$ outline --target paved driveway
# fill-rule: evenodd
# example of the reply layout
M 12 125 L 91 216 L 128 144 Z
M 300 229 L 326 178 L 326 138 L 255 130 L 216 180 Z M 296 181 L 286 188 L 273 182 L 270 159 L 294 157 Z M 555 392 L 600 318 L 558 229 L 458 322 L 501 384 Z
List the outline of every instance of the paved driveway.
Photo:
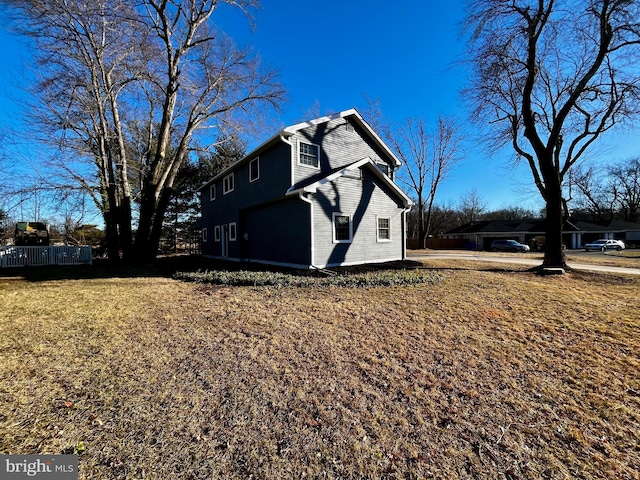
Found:
M 482 252 L 460 251 L 417 251 L 407 250 L 407 259 L 419 261 L 433 259 L 455 259 L 501 263 L 515 264 L 527 266 L 537 266 L 542 264 L 541 258 L 532 258 L 528 255 L 510 256 L 494 255 Z M 632 268 L 594 265 L 575 263 L 571 261 L 567 265 L 576 270 L 584 270 L 600 272 L 640 275 L 640 268 Z

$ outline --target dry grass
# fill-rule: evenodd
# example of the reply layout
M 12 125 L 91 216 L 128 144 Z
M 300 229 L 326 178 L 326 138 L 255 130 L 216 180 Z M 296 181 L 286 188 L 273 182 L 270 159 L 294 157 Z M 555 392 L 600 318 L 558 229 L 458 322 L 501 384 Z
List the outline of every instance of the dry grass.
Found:
M 630 251 L 615 252 L 614 251 L 603 253 L 597 252 L 587 255 L 576 255 L 568 254 L 568 264 L 575 263 L 621 267 L 630 268 L 640 268 L 640 251 L 634 250 Z
M 80 458 L 80 477 L 97 479 L 312 478 L 376 478 L 639 479 L 640 459 L 640 279 L 577 273 L 546 279 L 522 272 L 463 270 L 458 262 L 429 262 L 442 271 L 443 282 L 414 286 L 356 289 L 332 288 L 209 287 L 161 278 L 118 278 L 30 282 L 17 278 L 0 280 L 0 453 L 70 453 L 81 441 L 86 448 Z

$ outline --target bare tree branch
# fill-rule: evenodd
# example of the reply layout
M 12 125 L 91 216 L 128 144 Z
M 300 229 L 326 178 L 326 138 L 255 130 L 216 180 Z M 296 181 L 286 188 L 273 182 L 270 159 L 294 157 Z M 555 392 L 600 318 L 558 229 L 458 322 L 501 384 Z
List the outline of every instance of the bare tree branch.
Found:
M 258 58 L 251 51 L 238 49 L 214 23 L 213 16 L 221 3 L 228 3 L 248 14 L 259 5 L 257 0 L 143 0 L 133 3 L 126 0 L 98 0 L 91 2 L 76 0 L 0 0 L 12 10 L 16 28 L 36 41 L 40 82 L 35 89 L 37 103 L 33 120 L 44 134 L 43 140 L 60 149 L 91 160 L 94 166 L 94 178 L 86 178 L 83 174 L 71 175 L 99 204 L 104 216 L 110 256 L 117 258 L 121 249 L 127 260 L 155 258 L 165 211 L 172 195 L 178 172 L 187 162 L 196 142 L 212 143 L 211 130 L 234 125 L 243 129 L 264 110 L 273 111 L 284 97 L 284 91 L 277 81 L 276 73 L 261 66 Z M 60 171 L 73 172 L 59 163 Z M 88 186 L 98 185 L 97 193 Z

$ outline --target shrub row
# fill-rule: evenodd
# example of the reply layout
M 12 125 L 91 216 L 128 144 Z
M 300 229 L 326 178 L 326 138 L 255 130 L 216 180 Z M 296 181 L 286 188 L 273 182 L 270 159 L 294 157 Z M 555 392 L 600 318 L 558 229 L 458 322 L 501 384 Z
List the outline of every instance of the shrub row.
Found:
M 330 286 L 341 287 L 364 287 L 387 286 L 421 284 L 439 282 L 442 278 L 439 273 L 420 270 L 390 270 L 348 275 L 339 275 L 327 277 L 305 274 L 299 275 L 274 272 L 250 271 L 232 271 L 216 270 L 203 272 L 176 272 L 173 277 L 178 280 L 229 286 L 265 286 L 288 287 Z

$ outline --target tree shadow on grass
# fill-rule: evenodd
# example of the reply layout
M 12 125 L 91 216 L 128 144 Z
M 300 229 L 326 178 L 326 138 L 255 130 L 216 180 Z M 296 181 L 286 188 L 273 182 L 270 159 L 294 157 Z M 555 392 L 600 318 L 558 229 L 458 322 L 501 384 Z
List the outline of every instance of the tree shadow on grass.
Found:
M 472 271 L 496 273 L 512 273 L 514 274 L 531 273 L 529 269 L 522 268 L 520 269 L 511 267 L 494 267 L 496 266 L 489 267 L 462 265 L 436 266 L 430 266 L 427 264 L 422 264 L 421 269 L 433 271 Z
M 74 280 L 112 278 L 129 278 L 162 277 L 171 278 L 174 273 L 180 271 L 190 271 L 220 269 L 230 270 L 239 269 L 240 264 L 236 265 L 231 262 L 226 262 L 207 259 L 198 255 L 177 255 L 157 258 L 152 264 L 140 265 L 113 265 L 105 260 L 94 260 L 93 265 L 30 266 L 6 268 L 0 269 L 0 278 L 17 278 L 33 282 L 40 282 L 60 280 Z

